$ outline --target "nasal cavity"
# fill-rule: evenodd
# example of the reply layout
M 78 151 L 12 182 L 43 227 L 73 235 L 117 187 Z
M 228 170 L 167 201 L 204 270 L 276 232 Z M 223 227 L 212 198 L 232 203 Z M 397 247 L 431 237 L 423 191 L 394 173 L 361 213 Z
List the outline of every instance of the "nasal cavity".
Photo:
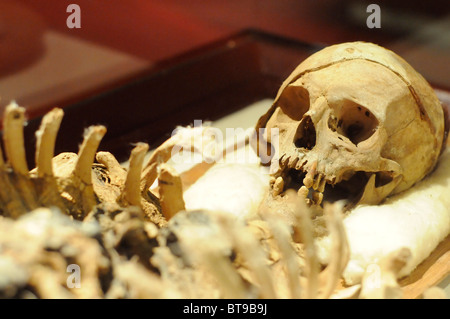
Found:
M 303 117 L 297 129 L 296 133 L 294 137 L 294 143 L 296 147 L 311 150 L 315 146 L 316 142 L 316 131 L 313 123 L 309 115 Z

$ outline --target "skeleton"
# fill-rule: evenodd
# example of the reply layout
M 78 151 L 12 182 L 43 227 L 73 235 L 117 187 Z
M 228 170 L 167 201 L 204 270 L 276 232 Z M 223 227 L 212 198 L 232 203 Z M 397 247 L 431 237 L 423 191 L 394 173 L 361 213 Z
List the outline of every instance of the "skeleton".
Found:
M 292 202 L 298 222 L 294 226 L 302 236 L 302 244 L 294 243 L 291 238 L 291 228 L 275 218 L 248 222 L 238 221 L 231 215 L 202 211 L 182 212 L 180 176 L 167 164 L 172 148 L 191 139 L 187 132 L 174 136 L 154 151 L 143 170 L 143 158 L 149 147 L 145 144 L 138 144 L 131 153 L 128 170 L 124 169 L 109 152 L 95 152 L 106 129 L 100 126 L 88 128 L 78 154 L 62 153 L 53 158 L 53 147 L 63 112 L 57 108 L 46 115 L 37 134 L 36 168 L 28 172 L 23 144 L 24 109 L 13 104 L 8 107 L 4 118 L 6 159 L 2 164 L 0 232 L 0 296 L 19 298 L 171 298 L 225 297 L 270 298 L 329 297 L 338 283 L 339 276 L 347 259 L 347 248 L 339 214 L 340 206 L 329 206 L 327 222 L 336 238 L 336 256 L 326 271 L 321 271 L 314 251 L 309 222 L 309 210 L 300 203 Z M 71 290 L 66 288 L 67 266 L 74 263 L 80 266 L 82 273 L 82 290 Z M 167 186 L 159 188 L 159 199 L 146 188 L 157 178 Z M 192 130 L 191 134 L 203 134 Z
M 155 150 L 145 166 L 143 161 L 149 146 L 141 142 L 133 149 L 127 170 L 109 152 L 96 152 L 106 129 L 101 126 L 87 128 L 79 153 L 63 153 L 54 157 L 53 148 L 63 112 L 57 108 L 45 116 L 37 134 L 36 168 L 28 172 L 23 141 L 24 109 L 14 104 L 7 107 L 3 122 L 6 162 L 0 152 L 0 297 L 31 298 L 174 298 L 313 298 L 402 297 L 395 275 L 409 252 L 389 257 L 381 263 L 380 289 L 373 290 L 370 281 L 373 277 L 369 271 L 361 284 L 335 292 L 349 257 L 349 248 L 342 222 L 343 202 L 323 203 L 323 222 L 333 240 L 332 258 L 324 270 L 320 267 L 315 248 L 313 227 L 314 207 L 307 207 L 297 191 L 320 205 L 322 194 L 328 197 L 325 185 L 342 187 L 347 191 L 353 187 L 366 186 L 362 196 L 353 198 L 360 203 L 374 203 L 393 193 L 406 189 L 428 173 L 435 165 L 444 137 L 442 115 L 431 89 L 412 69 L 390 53 L 368 44 L 347 44 L 329 48 L 305 61 L 283 84 L 272 108 L 258 123 L 258 127 L 280 128 L 280 169 L 274 176 L 273 189 L 276 195 L 283 194 L 284 204 L 292 213 L 292 221 L 289 225 L 267 206 L 261 206 L 262 214 L 250 220 L 237 220 L 232 216 L 218 212 L 185 211 L 181 176 L 167 163 L 174 148 L 181 145 L 194 149 L 190 138 L 205 132 L 188 130 L 169 139 Z M 72 263 L 79 264 L 84 274 L 82 290 L 66 290 L 67 266 Z M 363 94 L 360 87 L 370 86 L 375 79 L 366 76 L 369 71 L 377 72 L 377 79 L 390 85 L 377 86 Z M 156 194 L 148 190 L 157 179 L 161 186 Z M 339 90 L 347 87 L 357 77 L 360 81 L 350 90 Z M 427 295 L 443 295 L 437 287 Z M 305 186 L 292 190 L 293 184 L 303 182 Z M 347 79 L 342 69 L 355 72 Z M 327 87 L 317 84 L 326 78 Z M 388 97 L 380 101 L 379 96 L 386 93 Z M 204 170 L 203 163 L 194 169 Z
M 441 104 L 429 84 L 407 63 L 391 51 L 370 43 L 355 42 L 330 46 L 311 56 L 299 65 L 282 85 L 269 111 L 258 120 L 257 129 L 265 128 L 265 139 L 277 148 L 278 156 L 272 160 L 279 160 L 279 170 L 274 173 L 272 181 L 273 196 L 279 199 L 287 189 L 294 189 L 311 204 L 320 205 L 323 199 L 332 202 L 341 199 L 348 200 L 348 208 L 356 204 L 377 204 L 390 195 L 396 194 L 409 188 L 432 171 L 444 146 L 444 118 Z M 273 128 L 279 130 L 278 141 L 271 141 Z

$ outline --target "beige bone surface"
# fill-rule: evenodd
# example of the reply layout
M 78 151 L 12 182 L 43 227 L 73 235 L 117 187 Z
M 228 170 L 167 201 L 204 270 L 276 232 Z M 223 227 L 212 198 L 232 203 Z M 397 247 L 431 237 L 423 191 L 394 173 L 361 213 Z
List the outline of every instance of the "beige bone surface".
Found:
M 60 297 L 155 298 L 227 297 L 240 298 L 337 298 L 382 298 L 401 297 L 397 279 L 408 268 L 417 251 L 402 248 L 392 254 L 383 253 L 375 268 L 365 267 L 361 284 L 337 292 L 339 279 L 352 253 L 353 238 L 346 236 L 345 221 L 352 217 L 352 212 L 343 220 L 343 207 L 341 201 L 329 206 L 325 201 L 323 214 L 302 202 L 309 195 L 293 191 L 286 198 L 292 205 L 290 223 L 267 206 L 258 207 L 270 185 L 266 169 L 258 169 L 258 164 L 248 165 L 237 160 L 226 161 L 222 167 L 215 164 L 195 167 L 202 177 L 203 187 L 198 188 L 191 175 L 187 190 L 207 198 L 214 186 L 223 185 L 229 179 L 231 187 L 224 187 L 212 198 L 218 206 L 191 209 L 184 205 L 182 178 L 169 162 L 172 150 L 181 143 L 189 150 L 196 149 L 184 139 L 172 139 L 158 148 L 147 165 L 143 167 L 143 160 L 148 148 L 147 144 L 139 144 L 132 152 L 128 169 L 122 168 L 111 153 L 96 151 L 106 130 L 100 126 L 88 128 L 78 155 L 70 153 L 60 154 L 51 160 L 60 114 L 56 109 L 45 118 L 37 135 L 36 169 L 29 173 L 25 163 L 23 147 L 12 149 L 10 143 L 6 149 L 6 162 L 0 161 L 5 192 L 1 192 L 0 246 L 7 248 L 0 254 L 0 284 L 0 296 L 56 298 Z M 313 161 L 305 184 L 315 190 L 309 200 L 321 205 L 325 181 L 319 161 Z M 65 268 L 70 260 L 80 264 L 87 279 L 83 283 L 83 289 L 73 292 L 64 287 Z M 9 131 L 5 143 L 14 141 L 12 132 L 19 132 L 18 146 L 24 145 L 20 133 L 24 122 L 22 110 L 13 105 L 6 122 Z M 320 268 L 315 225 L 320 216 L 324 233 L 332 239 L 332 245 L 327 246 L 327 268 Z M 34 192 L 38 205 L 48 205 L 56 195 L 66 216 L 48 209 L 29 211 Z M 423 293 L 424 298 L 443 298 L 442 290 L 430 288 Z M 157 177 L 160 185 L 159 200 L 147 189 Z M 284 180 L 272 179 L 277 195 L 283 195 Z M 285 157 L 282 164 L 293 166 L 299 164 L 294 158 Z M 44 197 L 41 185 L 57 186 Z M 240 205 L 233 206 L 231 200 L 240 197 Z M 432 196 L 438 196 L 443 189 L 433 189 Z M 223 170 L 221 174 L 213 174 L 218 167 Z M 412 256 L 394 253 L 408 251 Z M 432 125 L 433 116 L 430 111 L 429 118 Z M 259 208 L 270 210 L 262 214 Z M 17 177 L 21 175 L 25 177 L 21 182 Z M 443 203 L 439 197 L 434 203 Z
M 257 124 L 256 129 L 266 128 L 265 139 L 278 149 L 278 158 L 281 168 L 274 177 L 285 181 L 275 184 L 277 197 L 283 194 L 278 188 L 282 183 L 285 190 L 302 184 L 313 192 L 310 200 L 318 206 L 323 200 L 345 197 L 349 202 L 349 209 L 356 204 L 377 204 L 388 196 L 408 189 L 432 171 L 436 164 L 444 142 L 444 119 L 442 107 L 435 93 L 426 80 L 400 57 L 391 51 L 370 43 L 352 42 L 330 46 L 312 55 L 302 62 L 283 83 L 269 111 L 261 117 Z M 279 133 L 278 141 L 271 141 L 272 133 L 278 129 Z

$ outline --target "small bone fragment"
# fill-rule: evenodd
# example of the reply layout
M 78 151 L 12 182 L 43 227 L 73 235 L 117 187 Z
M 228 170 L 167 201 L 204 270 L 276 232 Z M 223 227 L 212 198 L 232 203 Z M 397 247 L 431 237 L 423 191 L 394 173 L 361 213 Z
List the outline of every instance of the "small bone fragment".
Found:
M 315 174 L 316 176 L 317 161 L 315 161 L 311 166 L 311 167 L 308 171 L 304 179 L 303 180 L 303 184 L 308 188 L 314 187 L 313 186 L 314 180 Z
M 339 290 L 330 296 L 330 299 L 357 299 L 360 291 L 361 289 L 361 285 L 359 284 L 358 284 Z
M 171 165 L 164 163 L 159 166 L 159 174 L 158 181 L 160 197 L 160 202 L 163 215 L 169 220 L 177 213 L 185 209 L 185 205 L 183 197 L 182 181 L 179 175 Z
M 245 266 L 242 272 L 250 274 L 250 282 L 253 283 L 255 282 L 259 289 L 259 298 L 266 298 L 271 299 L 276 298 L 275 286 L 274 278 L 268 265 L 266 251 L 261 247 L 260 243 L 253 232 L 248 230 L 248 229 L 245 225 L 230 218 L 226 215 L 217 214 L 218 220 L 222 226 L 237 254 L 237 259 L 242 259 L 241 264 Z
M 73 186 L 81 191 L 81 209 L 84 214 L 88 214 L 95 205 L 96 201 L 92 183 L 92 165 L 100 142 L 106 132 L 106 128 L 103 126 L 91 126 L 86 130 L 84 139 L 78 154 L 78 159 L 72 174 L 72 178 Z
M 28 175 L 28 168 L 25 151 L 23 132 L 23 127 L 25 123 L 24 115 L 25 109 L 12 102 L 6 108 L 3 121 L 4 135 L 3 137 L 7 159 L 15 174 L 15 180 L 13 181 L 26 207 L 31 210 L 37 208 L 38 206 L 37 196 L 32 183 Z
M 17 218 L 27 212 L 27 210 L 14 186 L 11 183 L 3 157 L 2 151 L 0 147 L 0 202 L 0 203 L 3 208 L 4 214 L 9 217 L 13 218 Z
M 319 187 L 322 180 L 324 176 L 322 174 L 318 174 L 315 179 L 313 183 L 313 188 L 314 190 L 318 190 Z
M 269 221 L 269 225 L 270 225 L 277 244 L 281 252 L 283 258 L 281 259 L 284 264 L 287 276 L 289 290 L 290 292 L 290 298 L 295 299 L 301 298 L 300 271 L 297 259 L 297 256 L 291 244 L 291 235 L 288 228 L 286 223 L 274 218 Z
M 313 233 L 313 227 L 310 215 L 310 211 L 304 200 L 293 194 L 294 214 L 296 220 L 294 226 L 294 236 L 299 236 L 301 241 L 304 245 L 306 270 L 306 279 L 307 285 L 305 293 L 305 298 L 310 299 L 317 297 L 318 285 L 319 262 L 315 251 Z
M 214 134 L 211 134 L 208 127 L 201 127 L 200 130 L 197 128 L 184 128 L 162 144 L 154 151 L 144 168 L 142 173 L 141 184 L 141 190 L 144 194 L 151 186 L 158 176 L 157 169 L 159 164 L 167 162 L 171 158 L 174 151 L 186 151 L 202 153 L 204 147 L 210 143 L 217 143 L 213 141 Z M 250 142 L 250 135 L 253 130 L 247 130 L 243 136 L 240 136 L 231 143 L 222 146 L 222 150 L 213 156 L 209 156 L 207 163 L 203 162 L 195 166 L 190 170 L 196 170 L 201 171 L 204 173 L 219 160 L 226 157 L 227 154 L 237 149 L 243 145 L 248 145 Z
M 213 249 L 206 249 L 202 247 L 200 256 L 203 262 L 208 269 L 214 276 L 219 283 L 219 287 L 225 299 L 241 299 L 246 297 L 245 292 L 245 287 L 243 282 L 238 273 L 235 269 L 230 261 L 215 250 Z
M 273 195 L 276 196 L 282 193 L 282 192 L 284 188 L 284 181 L 282 177 L 280 176 L 278 177 L 277 177 L 274 183 L 273 188 Z
M 54 155 L 54 148 L 57 135 L 63 115 L 63 111 L 61 109 L 55 108 L 44 116 L 41 122 L 41 125 L 38 131 L 36 131 L 36 155 L 35 153 L 36 169 L 37 175 L 40 180 L 39 186 L 39 200 L 40 204 L 48 207 L 55 206 L 64 211 L 65 207 L 61 199 L 58 189 L 56 180 L 54 176 L 52 160 Z
M 104 165 L 108 169 L 110 179 L 112 184 L 117 185 L 123 185 L 126 179 L 126 175 L 127 175 L 126 171 L 120 164 L 114 156 L 114 155 L 108 152 L 101 152 L 96 153 L 96 159 L 99 163 Z
M 26 175 L 28 174 L 28 168 L 26 160 L 24 143 L 23 132 L 23 128 L 25 121 L 24 117 L 25 109 L 13 102 L 6 107 L 3 124 L 4 128 L 4 140 L 6 155 L 11 166 L 17 174 Z
M 37 173 L 38 177 L 54 176 L 53 175 L 52 159 L 54 155 L 54 148 L 57 135 L 63 115 L 63 110 L 56 108 L 51 111 L 44 116 L 42 120 L 41 125 L 38 131 L 36 131 L 36 135 L 37 141 L 36 146 L 36 163 Z
M 317 190 L 322 193 L 324 192 L 326 184 L 326 179 L 324 178 L 322 178 L 318 186 Z
M 141 207 L 140 179 L 141 175 L 144 158 L 148 150 L 149 146 L 145 143 L 139 143 L 131 152 L 129 169 L 127 175 L 124 188 L 120 197 L 120 200 L 129 205 Z
M 272 299 L 276 297 L 273 280 L 270 271 L 265 262 L 264 252 L 256 241 L 252 236 L 241 229 L 233 229 L 233 238 L 234 244 L 237 250 L 242 256 L 248 264 L 248 268 L 254 275 L 259 285 L 261 298 L 266 299 L 264 298 Z
M 203 127 L 198 128 L 182 128 L 174 135 L 154 150 L 143 170 L 141 180 L 141 190 L 144 194 L 149 189 L 158 176 L 157 172 L 158 164 L 167 162 L 171 158 L 173 151 L 188 151 L 195 152 L 193 151 L 201 152 L 203 146 L 211 142 L 212 135 L 211 137 L 204 133 L 207 132 L 207 128 Z M 196 142 L 199 138 L 201 142 Z M 200 146 L 200 151 L 198 148 Z
M 326 217 L 327 228 L 329 229 L 332 243 L 333 243 L 330 263 L 324 271 L 320 273 L 320 285 L 325 288 L 321 292 L 320 297 L 326 299 L 330 297 L 337 285 L 350 257 L 349 247 L 342 219 L 342 213 L 344 210 L 344 202 L 336 202 L 332 204 L 326 203 L 324 206 L 324 213 Z
M 307 187 L 306 186 L 302 186 L 298 191 L 298 195 L 304 199 L 306 199 L 309 193 L 309 191 Z
M 324 196 L 323 193 L 317 191 L 313 191 L 312 196 L 313 201 L 315 205 L 320 205 L 322 203 L 323 197 Z
M 159 277 L 151 272 L 149 272 L 140 264 L 135 261 L 131 261 L 129 262 L 120 262 L 114 267 L 115 276 L 128 285 L 133 288 L 131 294 L 128 298 L 137 299 L 146 299 L 173 298 L 173 296 L 167 296 L 167 288 Z M 109 291 L 107 292 L 112 295 L 107 297 L 115 298 L 114 292 Z
M 79 177 L 82 182 L 87 185 L 91 183 L 92 175 L 91 177 L 92 164 L 94 160 L 97 150 L 101 140 L 106 132 L 106 128 L 103 126 L 93 126 L 86 129 L 85 136 L 78 155 L 78 160 L 73 173 L 75 176 Z

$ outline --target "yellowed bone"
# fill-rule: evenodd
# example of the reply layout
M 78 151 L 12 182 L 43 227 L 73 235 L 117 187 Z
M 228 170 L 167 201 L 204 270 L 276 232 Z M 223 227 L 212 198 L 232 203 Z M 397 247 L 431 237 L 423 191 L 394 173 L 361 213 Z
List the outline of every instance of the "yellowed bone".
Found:
M 140 181 L 144 158 L 149 148 L 148 144 L 144 143 L 139 143 L 131 152 L 129 168 L 123 190 L 119 199 L 128 205 L 136 206 L 141 207 L 141 200 Z
M 160 165 L 159 170 L 160 170 L 158 179 L 160 199 L 161 209 L 164 216 L 169 220 L 177 213 L 185 209 L 185 205 L 183 197 L 183 193 L 182 182 L 180 177 L 173 167 L 165 163 Z
M 26 159 L 25 148 L 24 143 L 23 128 L 25 121 L 24 115 L 25 109 L 13 102 L 6 107 L 3 124 L 4 128 L 4 135 L 3 135 L 6 154 L 9 163 L 14 173 L 14 179 L 13 184 L 15 184 L 18 192 L 19 193 L 24 205 L 30 210 L 38 207 L 38 202 L 36 193 L 33 185 L 28 175 L 28 167 Z

